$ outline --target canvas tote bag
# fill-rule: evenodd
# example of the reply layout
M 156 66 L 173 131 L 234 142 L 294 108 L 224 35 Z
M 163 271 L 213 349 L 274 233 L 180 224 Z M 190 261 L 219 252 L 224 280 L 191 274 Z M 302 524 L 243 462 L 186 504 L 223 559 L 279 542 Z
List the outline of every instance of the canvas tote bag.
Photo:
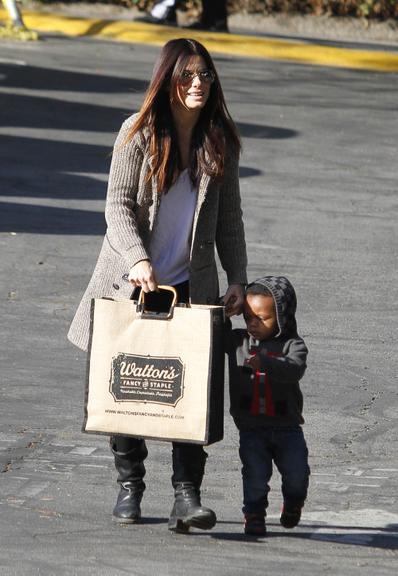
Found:
M 223 436 L 224 376 L 224 308 L 220 306 L 198 305 L 182 306 L 176 305 L 176 291 L 170 287 L 159 287 L 174 291 L 173 303 L 167 313 L 152 312 L 146 309 L 143 290 L 137 303 L 131 300 L 117 301 L 106 299 L 92 299 L 90 340 L 88 352 L 84 423 L 83 432 L 114 434 L 170 441 L 192 442 L 205 445 L 221 440 Z

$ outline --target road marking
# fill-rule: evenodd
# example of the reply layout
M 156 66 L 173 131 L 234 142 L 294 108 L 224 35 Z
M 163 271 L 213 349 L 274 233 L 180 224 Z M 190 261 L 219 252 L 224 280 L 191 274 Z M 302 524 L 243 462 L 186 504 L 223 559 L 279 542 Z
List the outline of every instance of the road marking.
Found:
M 20 66 L 26 66 L 27 64 L 26 62 L 22 60 L 18 60 L 5 58 L 0 58 L 0 64 L 8 64 Z
M 360 478 L 367 479 L 384 479 L 388 480 L 389 478 L 386 476 L 374 476 L 366 475 L 368 476 L 363 476 Z
M 389 72 L 398 72 L 398 54 L 393 52 L 350 49 L 321 45 L 304 41 L 273 39 L 256 36 L 229 34 L 190 30 L 189 35 L 205 44 L 211 52 L 232 54 L 239 56 L 288 61 L 305 64 Z M 87 19 L 40 12 L 23 11 L 24 21 L 29 28 L 39 31 L 61 33 L 71 36 L 96 36 L 126 42 L 159 46 L 172 39 L 187 36 L 187 30 L 137 22 L 91 19 Z M 0 18 L 6 19 L 6 12 L 0 9 Z
M 314 532 L 310 539 L 317 540 L 339 542 L 347 544 L 358 544 L 367 545 L 371 544 L 376 537 L 389 538 L 398 538 L 398 514 L 387 512 L 383 510 L 373 509 L 363 509 L 361 510 L 353 510 L 334 512 L 329 511 L 315 512 L 307 512 L 303 514 L 303 518 L 300 526 L 305 529 L 307 523 L 313 521 L 321 522 L 323 526 L 315 527 Z
M 357 545 L 373 545 L 375 538 L 389 546 L 386 539 L 394 539 L 390 546 L 397 547 L 395 542 L 398 538 L 398 514 L 378 509 L 368 509 L 333 511 L 309 511 L 305 508 L 299 525 L 295 531 L 298 536 L 301 530 L 310 534 L 310 539 L 315 540 Z M 279 516 L 271 515 L 266 516 L 271 524 L 279 525 Z
M 379 488 L 381 484 L 365 484 L 357 483 L 343 484 L 339 482 L 335 481 L 316 481 L 316 484 L 323 484 L 339 486 L 349 487 L 353 486 L 360 487 L 375 488 Z
M 379 484 L 368 484 L 354 483 L 350 483 L 349 487 L 350 486 L 362 487 L 371 488 L 378 488 L 382 486 Z
M 330 532 L 326 532 L 321 529 L 315 532 L 310 538 L 314 540 L 340 542 L 348 544 L 359 545 L 367 545 L 371 544 L 375 535 L 372 533 L 347 534 L 343 531 L 334 530 Z
M 30 498 L 36 496 L 48 488 L 49 484 L 49 482 L 37 482 L 33 481 L 28 484 L 27 485 L 22 487 L 18 492 L 18 496 L 21 496 L 25 498 Z
M 335 483 L 336 484 L 330 484 L 329 487 L 329 491 L 336 493 L 343 493 L 348 492 L 349 488 L 349 486 L 347 485 Z
M 92 145 L 91 135 L 86 132 L 75 130 L 63 130 L 61 136 L 58 129 L 39 127 L 35 128 L 23 127 L 16 126 L 11 128 L 4 126 L 0 126 L 0 134 L 8 135 L 14 137 L 20 137 L 41 140 L 46 139 L 54 142 L 71 143 L 78 143 Z M 0 86 L 0 94 L 7 94 L 20 95 L 24 92 L 10 88 L 4 88 Z M 104 139 L 108 138 L 108 134 L 104 132 L 96 132 L 96 138 L 100 139 Z M 31 90 L 30 94 L 33 98 L 35 95 L 35 90 Z M 111 152 L 111 143 L 108 148 Z
M 96 447 L 92 447 L 80 446 L 81 447 L 76 447 L 72 449 L 69 453 L 70 454 L 83 456 L 90 455 L 97 449 Z
M 99 459 L 110 460 L 114 461 L 114 457 L 113 454 L 109 454 L 98 453 L 91 455 L 95 458 Z
M 380 484 L 367 483 L 357 482 L 360 480 L 383 480 L 387 481 L 390 479 L 388 475 L 377 475 L 372 472 L 382 472 L 395 471 L 395 469 L 375 469 L 365 470 L 354 468 L 348 468 L 340 473 L 340 474 L 324 472 L 316 472 L 312 473 L 312 477 L 316 477 L 315 484 L 325 484 L 330 486 L 335 491 L 345 491 L 352 487 L 381 488 Z M 327 480 L 328 475 L 334 479 L 332 480 Z M 350 478 L 357 481 L 349 481 Z M 323 480 L 317 478 L 326 478 Z
M 11 496 L 8 496 L 6 501 L 7 501 L 8 504 L 14 507 L 16 506 L 18 507 L 22 506 L 25 502 L 26 500 L 10 495 Z
M 349 469 L 342 473 L 343 476 L 360 476 L 363 474 L 363 470 L 353 469 Z
M 21 480 L 26 481 L 30 479 L 27 477 L 15 476 L 13 475 L 12 477 L 13 481 L 16 480 Z
M 80 467 L 98 468 L 103 468 L 107 469 L 109 467 L 105 465 L 91 464 L 83 463 L 79 465 L 81 466 Z
M 278 245 L 264 244 L 266 243 L 256 242 L 247 242 L 248 246 L 253 249 L 268 250 L 277 250 L 286 251 L 289 249 Z

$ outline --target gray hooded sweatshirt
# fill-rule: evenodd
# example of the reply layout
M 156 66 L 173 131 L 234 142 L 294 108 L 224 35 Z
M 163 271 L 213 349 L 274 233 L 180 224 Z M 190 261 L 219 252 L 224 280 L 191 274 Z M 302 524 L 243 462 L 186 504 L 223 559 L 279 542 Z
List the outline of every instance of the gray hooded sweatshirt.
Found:
M 272 338 L 260 341 L 253 339 L 246 330 L 236 329 L 231 331 L 228 349 L 230 388 L 230 411 L 239 429 L 251 428 L 259 426 L 288 426 L 305 423 L 302 415 L 303 405 L 303 397 L 298 383 L 305 371 L 308 351 L 303 339 L 298 335 L 295 316 L 297 303 L 294 288 L 286 277 L 266 276 L 248 285 L 247 290 L 256 285 L 256 292 L 270 292 L 274 300 L 279 331 Z M 259 355 L 261 368 L 256 372 L 244 362 L 255 354 Z

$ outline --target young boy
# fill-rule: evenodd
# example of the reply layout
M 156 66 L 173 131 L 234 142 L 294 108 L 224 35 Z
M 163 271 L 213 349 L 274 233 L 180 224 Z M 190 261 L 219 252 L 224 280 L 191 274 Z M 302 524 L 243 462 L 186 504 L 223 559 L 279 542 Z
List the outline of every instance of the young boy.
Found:
M 299 523 L 302 509 L 307 493 L 310 470 L 308 464 L 308 452 L 301 426 L 304 422 L 302 415 L 303 399 L 299 384 L 306 368 L 307 349 L 303 339 L 298 336 L 295 316 L 296 308 L 296 295 L 293 287 L 286 277 L 268 276 L 256 280 L 247 287 L 244 308 L 244 314 L 247 330 L 238 329 L 232 330 L 229 351 L 229 362 L 231 413 L 239 430 L 240 440 L 239 452 L 242 463 L 244 530 L 246 534 L 262 536 L 266 534 L 265 519 L 268 502 L 269 483 L 274 462 L 281 475 L 282 483 L 283 506 L 280 521 L 284 528 L 293 528 Z

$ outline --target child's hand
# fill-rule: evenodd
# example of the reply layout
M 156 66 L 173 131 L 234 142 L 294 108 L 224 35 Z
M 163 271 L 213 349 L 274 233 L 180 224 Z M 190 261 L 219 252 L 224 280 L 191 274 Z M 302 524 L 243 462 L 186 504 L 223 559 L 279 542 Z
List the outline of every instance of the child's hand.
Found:
M 260 368 L 261 366 L 259 357 L 256 354 L 248 359 L 246 359 L 244 363 L 246 366 L 250 366 L 254 371 L 260 370 Z

